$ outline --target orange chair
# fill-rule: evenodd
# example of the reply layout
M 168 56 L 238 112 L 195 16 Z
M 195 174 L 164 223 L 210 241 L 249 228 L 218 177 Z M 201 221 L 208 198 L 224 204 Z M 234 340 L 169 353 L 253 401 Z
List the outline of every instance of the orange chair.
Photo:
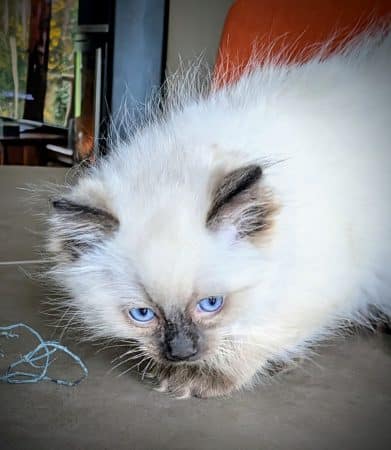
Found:
M 230 81 L 240 74 L 240 68 L 243 68 L 254 53 L 254 47 L 259 46 L 267 52 L 260 51 L 259 56 L 262 63 L 262 55 L 274 56 L 279 55 L 285 50 L 289 49 L 283 56 L 287 62 L 303 62 L 312 56 L 317 46 L 333 38 L 328 51 L 333 51 L 337 46 L 376 23 L 387 25 L 391 23 L 391 0 L 241 0 L 237 0 L 229 10 L 223 30 L 214 73 L 216 83 L 221 84 Z

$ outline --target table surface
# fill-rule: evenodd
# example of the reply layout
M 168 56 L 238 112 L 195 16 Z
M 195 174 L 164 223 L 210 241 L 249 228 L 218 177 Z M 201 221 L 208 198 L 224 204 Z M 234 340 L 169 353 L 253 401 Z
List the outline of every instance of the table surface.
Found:
M 97 351 L 99 347 L 89 344 L 81 344 L 66 334 L 64 342 L 84 359 L 89 369 L 89 377 L 75 388 L 63 387 L 50 383 L 23 385 L 0 384 L 0 449 L 5 450 L 70 450 L 173 449 L 277 450 L 336 449 L 351 450 L 388 448 L 391 438 L 391 336 L 379 334 L 370 336 L 356 336 L 320 347 L 312 362 L 306 362 L 294 370 L 281 375 L 268 385 L 258 387 L 252 392 L 237 393 L 230 399 L 192 400 L 175 400 L 153 391 L 150 385 L 143 383 L 134 375 L 118 377 L 119 371 L 109 371 L 111 359 L 117 354 L 115 350 Z M 41 186 L 48 182 L 60 182 L 66 174 L 65 169 L 3 166 L 0 170 L 0 233 L 1 243 L 0 266 L 0 286 L 1 294 L 0 325 L 24 322 L 33 325 L 44 337 L 59 337 L 59 331 L 49 325 L 41 302 L 48 296 L 48 288 L 35 279 L 40 265 L 16 261 L 35 260 L 42 244 L 42 227 L 39 223 L 39 212 L 48 207 L 45 195 L 39 202 L 32 202 L 25 184 Z M 68 361 L 60 358 L 52 369 L 56 375 L 71 376 L 74 372 Z M 0 340 L 0 346 L 10 356 L 22 346 L 28 347 L 28 341 L 15 342 Z M 3 370 L 5 361 L 0 361 Z

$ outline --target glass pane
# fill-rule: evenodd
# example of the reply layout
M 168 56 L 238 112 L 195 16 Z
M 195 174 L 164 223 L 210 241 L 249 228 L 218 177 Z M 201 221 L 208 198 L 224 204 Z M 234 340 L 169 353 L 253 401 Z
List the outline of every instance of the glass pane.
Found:
M 22 0 L 18 1 L 8 0 L 0 0 L 0 116 L 4 116 L 16 119 L 22 118 L 24 110 L 24 101 L 26 97 L 26 88 L 28 61 L 29 28 L 30 14 L 30 0 Z
M 71 111 L 72 95 L 74 75 L 74 54 L 73 37 L 77 24 L 77 20 L 78 0 L 53 0 L 52 3 L 50 27 L 49 54 L 46 95 L 45 99 L 44 118 L 45 122 L 62 126 L 67 126 Z

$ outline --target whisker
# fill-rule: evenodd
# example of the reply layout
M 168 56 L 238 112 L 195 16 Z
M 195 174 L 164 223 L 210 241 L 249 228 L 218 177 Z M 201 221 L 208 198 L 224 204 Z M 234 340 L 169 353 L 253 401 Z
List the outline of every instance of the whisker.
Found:
M 150 358 L 150 360 L 145 367 L 142 374 L 141 379 L 142 380 L 144 380 L 146 374 L 148 369 L 151 365 L 151 363 L 155 363 L 154 362 L 152 358 Z M 153 368 L 153 364 L 152 365 Z
M 111 359 L 111 364 L 118 360 L 119 359 L 121 359 L 128 355 L 136 353 L 140 354 L 140 349 L 136 348 L 138 349 L 130 349 L 126 351 L 120 355 L 115 357 L 112 361 Z
M 147 356 L 143 358 L 140 362 L 136 363 L 129 368 L 127 369 L 119 375 L 117 376 L 120 377 L 132 370 L 134 367 L 138 367 L 143 363 L 149 359 L 150 358 L 147 354 Z
M 109 372 L 111 372 L 122 365 L 126 363 L 135 359 L 139 359 L 142 357 L 147 356 L 147 354 L 145 353 L 142 353 L 135 355 L 122 361 L 121 361 L 112 367 L 110 368 Z
M 128 344 L 122 343 L 124 344 L 116 344 L 108 345 L 98 349 L 95 354 L 97 354 L 103 351 L 114 348 L 128 347 L 132 345 L 133 344 Z

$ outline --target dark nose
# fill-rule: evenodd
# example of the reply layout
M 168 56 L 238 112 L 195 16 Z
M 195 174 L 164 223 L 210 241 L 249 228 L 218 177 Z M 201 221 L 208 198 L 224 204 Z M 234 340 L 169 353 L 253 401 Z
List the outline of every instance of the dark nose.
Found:
M 196 356 L 198 352 L 198 348 L 196 340 L 181 333 L 180 333 L 172 339 L 166 342 L 166 358 L 171 361 L 179 361 L 192 360 Z

